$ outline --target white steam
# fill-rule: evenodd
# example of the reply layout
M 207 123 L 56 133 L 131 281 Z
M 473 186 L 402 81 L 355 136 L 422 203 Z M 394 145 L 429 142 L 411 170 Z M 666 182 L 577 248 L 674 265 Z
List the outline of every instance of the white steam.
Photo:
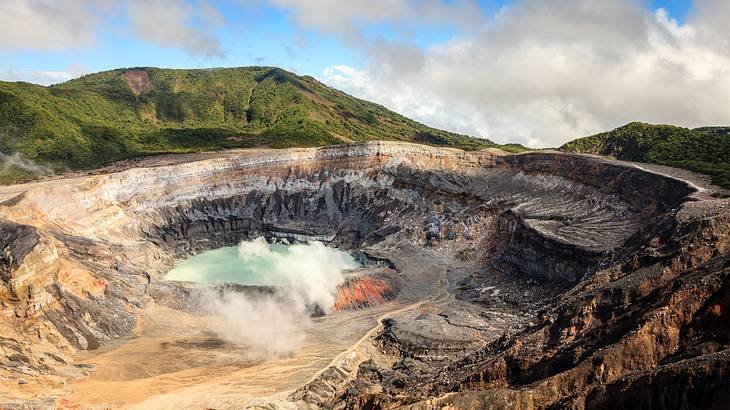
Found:
M 224 327 L 216 330 L 222 337 L 231 342 L 244 346 L 256 358 L 273 358 L 289 354 L 304 342 L 311 309 L 317 307 L 326 313 L 334 304 L 339 287 L 344 281 L 342 270 L 356 267 L 353 261 L 337 250 L 326 247 L 320 243 L 300 244 L 290 246 L 285 253 L 274 251 L 262 237 L 250 242 L 242 242 L 239 246 L 238 253 L 242 263 L 250 263 L 260 266 L 265 265 L 274 282 L 282 285 L 276 293 L 252 296 L 237 292 L 227 292 L 210 297 L 209 306 L 213 313 L 223 319 Z
M 296 305 L 287 303 L 287 298 L 280 294 L 264 296 L 252 296 L 229 292 L 222 295 L 211 295 L 209 306 L 213 314 L 220 317 L 223 322 L 222 328 L 213 329 L 223 339 L 243 347 L 247 355 L 256 359 L 271 359 L 287 355 L 302 345 L 306 337 L 305 328 L 308 322 L 308 317 L 305 310 Z
M 52 174 L 52 170 L 48 167 L 40 165 L 25 157 L 21 153 L 17 152 L 10 155 L 4 153 L 0 150 L 0 169 L 18 168 L 19 169 L 41 175 Z

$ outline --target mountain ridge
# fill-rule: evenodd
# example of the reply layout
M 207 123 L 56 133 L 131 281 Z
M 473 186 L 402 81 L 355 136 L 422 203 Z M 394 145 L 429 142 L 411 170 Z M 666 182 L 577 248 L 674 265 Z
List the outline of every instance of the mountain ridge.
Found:
M 712 183 L 726 189 L 730 189 L 730 126 L 703 127 L 692 129 L 668 125 L 633 122 L 616 129 L 573 140 L 561 146 L 560 150 L 568 152 L 577 152 L 614 157 L 620 160 L 651 163 L 687 169 L 711 176 Z
M 269 147 L 275 148 L 321 146 L 369 140 L 394 140 L 470 149 L 479 149 L 498 146 L 494 142 L 433 128 L 396 113 L 380 105 L 357 98 L 327 86 L 310 76 L 299 76 L 277 67 L 249 67 L 194 69 L 166 69 L 151 67 L 131 67 L 99 72 L 50 86 L 18 82 L 0 82 L 0 151 L 6 156 L 12 154 L 56 170 L 96 168 L 120 160 L 149 155 L 204 151 L 230 148 Z M 33 178 L 32 166 L 22 167 L 9 165 L 0 167 L 0 183 L 17 182 Z M 505 149 L 518 151 L 522 147 L 509 145 Z

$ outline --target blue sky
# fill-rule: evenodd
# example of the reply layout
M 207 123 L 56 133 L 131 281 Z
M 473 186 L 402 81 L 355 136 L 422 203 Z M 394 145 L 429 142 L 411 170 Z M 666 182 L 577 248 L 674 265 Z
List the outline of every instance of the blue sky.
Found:
M 263 65 L 281 67 L 303 75 L 311 75 L 331 86 L 382 105 L 429 125 L 500 142 L 517 142 L 532 146 L 555 146 L 571 139 L 620 126 L 632 121 L 675 124 L 689 127 L 730 124 L 730 34 L 726 31 L 730 15 L 730 1 L 722 0 L 83 0 L 0 0 L 0 80 L 47 84 L 62 81 L 87 73 L 123 67 L 150 66 L 173 68 L 194 68 Z
M 218 10 L 225 20 L 224 24 L 212 30 L 212 35 L 219 41 L 224 53 L 223 57 L 209 57 L 193 54 L 180 48 L 160 46 L 130 34 L 129 18 L 123 14 L 123 6 L 117 6 L 95 29 L 96 40 L 93 44 L 56 50 L 25 48 L 0 51 L 0 79 L 7 80 L 25 79 L 34 81 L 34 72 L 67 72 L 71 75 L 83 72 L 92 72 L 130 66 L 193 67 L 267 65 L 278 66 L 303 74 L 320 76 L 326 67 L 336 65 L 359 67 L 364 65 L 360 49 L 344 44 L 338 36 L 298 25 L 290 10 L 262 1 L 243 2 L 231 0 L 221 0 L 208 3 Z M 387 22 L 370 24 L 362 29 L 369 41 L 381 38 L 406 42 L 426 47 L 445 42 L 460 32 L 460 28 L 452 23 L 430 24 L 416 22 L 406 29 L 399 29 L 400 23 Z M 671 17 L 683 22 L 691 7 L 691 0 L 655 0 L 651 3 L 643 2 L 648 10 L 666 9 Z M 509 0 L 478 0 L 485 19 L 491 18 L 502 7 L 511 5 Z M 193 25 L 198 23 L 195 15 L 187 20 Z M 197 0 L 189 0 L 193 6 Z

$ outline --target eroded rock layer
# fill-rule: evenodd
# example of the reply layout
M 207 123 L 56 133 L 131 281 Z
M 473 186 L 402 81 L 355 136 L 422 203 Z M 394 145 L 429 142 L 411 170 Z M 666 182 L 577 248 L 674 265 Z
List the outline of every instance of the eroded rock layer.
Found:
M 614 402 L 671 408 L 670 396 L 689 408 L 716 405 L 728 398 L 722 380 L 727 374 L 730 211 L 727 201 L 699 200 L 696 186 L 628 165 L 589 157 L 554 153 L 507 155 L 494 151 L 467 152 L 388 142 L 375 142 L 322 149 L 256 150 L 153 160 L 119 172 L 54 179 L 0 189 L 0 293 L 1 300 L 0 385 L 13 393 L 4 402 L 52 404 L 59 393 L 49 386 L 90 372 L 75 362 L 78 353 L 135 335 L 140 326 L 138 312 L 150 303 L 190 311 L 188 299 L 195 287 L 163 281 L 164 273 L 181 257 L 262 236 L 275 241 L 320 240 L 352 251 L 379 273 L 350 277 L 340 292 L 335 310 L 367 309 L 391 301 L 419 306 L 384 319 L 369 349 L 354 350 L 349 358 L 336 362 L 288 398 L 299 405 L 353 408 L 411 406 L 422 409 L 448 405 L 480 407 L 609 407 Z M 439 272 L 415 272 L 409 255 L 432 255 Z M 32 399 L 17 386 L 30 378 L 45 388 Z

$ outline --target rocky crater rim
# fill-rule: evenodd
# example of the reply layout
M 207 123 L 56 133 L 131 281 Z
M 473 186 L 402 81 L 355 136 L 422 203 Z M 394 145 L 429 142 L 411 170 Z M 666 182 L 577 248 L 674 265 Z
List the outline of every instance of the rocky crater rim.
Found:
M 3 262 L 1 293 L 18 320 L 39 319 L 38 326 L 55 328 L 75 349 L 93 348 L 104 341 L 135 332 L 134 307 L 143 307 L 148 299 L 172 301 L 180 290 L 162 284 L 164 276 L 176 261 L 200 252 L 263 236 L 273 240 L 302 241 L 313 237 L 357 254 L 358 250 L 390 269 L 390 252 L 373 246 L 390 239 L 419 245 L 459 239 L 463 246 L 475 252 L 483 242 L 494 244 L 489 262 L 500 271 L 542 280 L 576 284 L 610 261 L 617 249 L 637 247 L 663 217 L 676 211 L 697 190 L 683 181 L 616 162 L 578 155 L 548 152 L 508 155 L 492 150 L 469 152 L 393 142 L 373 142 L 333 147 L 279 150 L 259 149 L 190 156 L 151 159 L 137 167 L 105 174 L 70 177 L 0 188 L 0 218 L 3 230 L 11 233 L 0 238 Z M 381 286 L 379 282 L 353 285 L 359 290 Z M 403 284 L 402 298 L 419 291 Z
M 403 143 L 381 141 L 322 148 L 276 150 L 256 149 L 222 153 L 219 157 L 158 166 L 140 167 L 102 175 L 68 178 L 0 188 L 0 210 L 8 220 L 41 228 L 47 222 L 62 230 L 90 233 L 87 237 L 128 245 L 133 241 L 149 239 L 149 217 L 163 210 L 192 204 L 197 201 L 234 201 L 253 192 L 267 196 L 278 193 L 285 196 L 304 191 L 325 190 L 334 182 L 361 190 L 393 190 L 393 184 L 402 186 L 404 191 L 439 191 L 441 195 L 474 199 L 495 210 L 508 211 L 519 219 L 522 227 L 567 246 L 572 245 L 588 251 L 600 252 L 619 245 L 633 232 L 627 232 L 612 240 L 576 240 L 570 227 L 581 228 L 580 220 L 639 225 L 651 218 L 676 207 L 698 190 L 690 183 L 628 165 L 587 156 L 549 152 L 501 155 L 494 150 L 468 152 Z M 332 242 L 337 238 L 337 215 L 343 213 L 328 200 L 326 192 L 316 199 L 324 199 L 329 229 L 309 226 L 306 220 L 277 223 L 277 214 L 263 221 L 269 240 L 276 236 L 307 241 L 307 237 Z M 547 191 L 559 191 L 566 201 L 574 200 L 586 215 L 552 208 L 546 203 L 543 210 L 534 212 Z M 236 209 L 228 209 L 229 215 L 195 212 L 188 217 L 193 221 L 237 219 Z M 114 237 L 121 230 L 127 231 Z

